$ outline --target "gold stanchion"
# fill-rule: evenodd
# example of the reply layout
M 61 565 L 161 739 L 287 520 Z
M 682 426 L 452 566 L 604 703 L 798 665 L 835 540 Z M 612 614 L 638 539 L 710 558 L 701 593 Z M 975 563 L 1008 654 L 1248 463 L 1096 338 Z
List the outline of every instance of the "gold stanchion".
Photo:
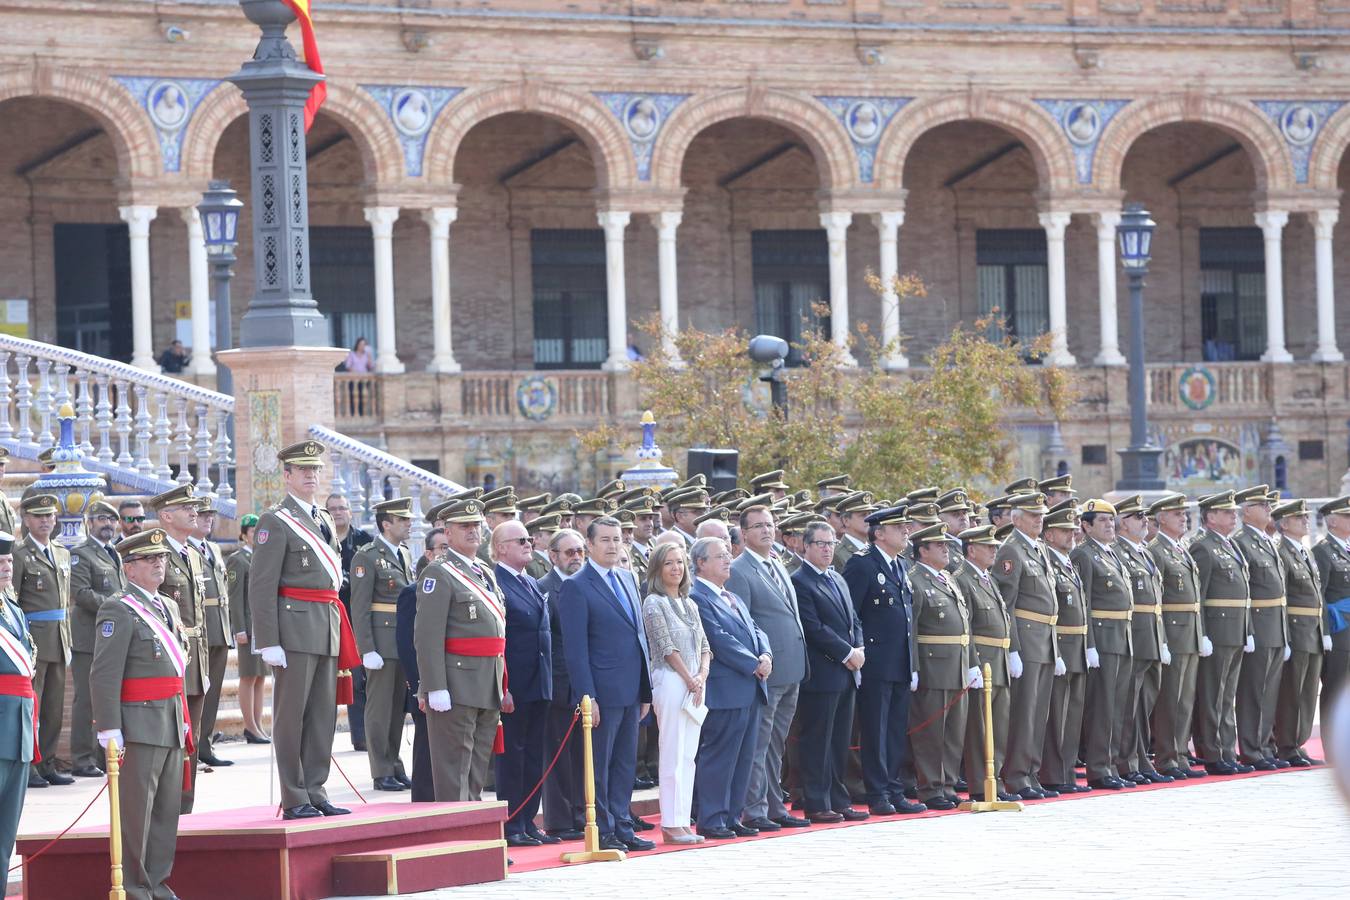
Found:
M 119 780 L 119 748 L 115 739 L 110 739 L 106 746 L 106 768 L 111 816 L 109 846 L 111 865 L 111 886 L 108 900 L 125 900 L 126 894 L 123 886 Z
M 596 823 L 594 763 L 592 740 L 592 699 L 587 695 L 580 701 L 583 732 L 584 786 L 586 809 L 586 821 L 584 831 L 584 851 L 564 852 L 560 858 L 563 863 L 584 863 L 598 861 L 622 861 L 627 857 L 624 851 L 600 848 L 598 827 Z
M 984 723 L 984 751 L 986 772 L 984 793 L 985 801 L 966 801 L 959 804 L 959 809 L 975 813 L 995 811 L 1022 811 L 1023 803 L 1016 801 L 998 801 L 997 780 L 995 769 L 995 757 L 993 715 L 993 694 L 992 671 L 990 666 L 987 662 L 983 667 Z

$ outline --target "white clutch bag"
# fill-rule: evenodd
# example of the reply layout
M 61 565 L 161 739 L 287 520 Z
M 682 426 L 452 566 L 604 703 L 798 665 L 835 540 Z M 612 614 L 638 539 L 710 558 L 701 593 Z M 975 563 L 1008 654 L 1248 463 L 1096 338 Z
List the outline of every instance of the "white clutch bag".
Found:
M 694 700 L 694 694 L 691 692 L 686 694 L 686 698 L 682 706 L 682 710 L 694 720 L 696 724 L 701 725 L 704 721 L 708 712 L 707 704 L 695 705 Z

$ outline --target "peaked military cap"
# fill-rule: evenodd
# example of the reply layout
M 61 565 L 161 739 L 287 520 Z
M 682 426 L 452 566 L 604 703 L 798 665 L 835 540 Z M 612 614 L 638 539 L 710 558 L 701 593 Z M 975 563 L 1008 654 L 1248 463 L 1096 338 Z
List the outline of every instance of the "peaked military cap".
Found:
M 1197 501 L 1200 511 L 1237 509 L 1234 490 L 1226 490 L 1202 497 Z
M 691 489 L 670 495 L 666 500 L 666 504 L 673 510 L 682 509 L 701 509 L 705 510 L 710 508 L 709 496 L 703 489 Z
M 485 493 L 480 493 L 478 497 L 485 506 L 506 496 L 515 494 L 514 486 L 506 485 Z
M 1269 502 L 1269 496 L 1270 490 L 1267 484 L 1254 485 L 1235 492 L 1233 498 L 1235 503 L 1239 504 L 1254 503 L 1264 503 Z
M 629 489 L 622 479 L 617 479 L 609 482 L 602 486 L 597 492 L 597 497 L 606 498 L 622 494 Z
M 538 515 L 524 526 L 529 534 L 533 534 L 537 532 L 552 534 L 561 529 L 561 515 L 556 513 Z
M 1088 500 L 1080 506 L 1079 511 L 1080 515 L 1094 514 L 1102 513 L 1112 515 L 1117 515 L 1117 508 L 1112 504 L 1102 499 L 1093 498 Z
M 692 488 L 707 489 L 707 481 L 704 474 L 698 473 L 688 478 L 675 487 L 678 489 L 688 489 Z
M 558 514 L 572 514 L 573 510 L 573 503 L 568 495 L 564 494 L 543 506 L 540 510 L 541 515 Z
M 514 516 L 518 513 L 517 502 L 517 497 L 512 491 L 503 495 L 492 497 L 485 496 L 481 499 L 484 513 L 501 514 Z
M 400 518 L 412 519 L 412 497 L 397 497 L 374 504 L 374 513 Z
M 922 502 L 920 503 L 910 503 L 907 512 L 908 519 L 913 522 L 927 526 L 939 523 L 939 509 L 936 503 L 930 502 Z
M 574 514 L 596 516 L 612 515 L 619 508 L 616 501 L 604 497 L 595 497 L 574 505 L 573 510 Z
M 887 508 L 880 509 L 867 516 L 865 521 L 870 525 L 877 526 L 897 524 L 901 524 L 907 521 L 907 506 L 891 506 Z
M 216 496 L 212 494 L 197 495 L 197 507 L 199 515 L 216 515 L 219 511 L 216 505 Z
M 278 461 L 285 465 L 289 465 L 301 467 L 320 467 L 324 465 L 323 455 L 327 452 L 326 446 L 321 442 L 314 440 L 308 440 L 293 444 L 280 450 L 277 454 Z
M 994 526 L 980 526 L 961 531 L 957 536 L 964 544 L 980 544 L 994 546 L 1000 546 L 1002 541 L 996 536 Z
M 636 515 L 630 510 L 621 508 L 611 514 L 619 523 L 622 530 L 633 530 L 635 526 Z
M 521 511 L 527 511 L 542 510 L 552 499 L 552 493 L 541 494 L 519 499 L 516 504 L 517 509 Z
M 818 491 L 833 490 L 848 491 L 850 486 L 851 476 L 847 474 L 836 474 L 818 480 L 815 485 Z
M 481 500 L 474 499 L 448 501 L 437 508 L 441 519 L 448 523 L 475 523 L 482 524 L 484 520 L 483 515 L 484 509 Z
M 1039 491 L 1038 483 L 1036 479 L 1029 477 L 1026 477 L 1015 480 L 1004 487 L 1005 494 L 1010 495 L 1028 493 L 1035 493 Z
M 750 488 L 752 493 L 760 493 L 766 490 L 776 489 L 789 490 L 790 486 L 782 480 L 785 473 L 782 468 L 757 475 L 750 479 Z
M 105 500 L 101 499 L 95 499 L 89 505 L 86 510 L 86 515 L 91 518 L 100 515 L 109 515 L 115 519 L 119 517 L 118 510 Z
M 1114 504 L 1116 516 L 1127 516 L 1137 514 L 1141 514 L 1145 512 L 1142 495 L 1137 494 L 1122 498 Z
M 483 497 L 484 489 L 480 486 L 468 488 L 449 495 L 444 499 L 448 500 L 479 499 Z
M 905 499 L 911 503 L 937 502 L 941 490 L 937 487 L 927 487 L 913 490 L 909 492 L 905 495 Z
M 840 516 L 857 513 L 867 514 L 876 510 L 872 493 L 868 491 L 856 491 L 845 496 L 839 500 L 835 506 L 835 510 Z
M 910 542 L 916 546 L 922 543 L 941 543 L 946 541 L 948 529 L 945 523 L 938 523 L 913 532 L 909 537 Z
M 630 511 L 637 515 L 657 514 L 658 510 L 658 503 L 656 498 L 649 494 L 630 499 L 622 505 L 621 509 Z
M 987 511 L 992 511 L 1001 509 L 1006 510 L 1011 508 L 1011 495 L 1004 495 L 985 501 L 984 505 Z
M 1071 508 L 1067 508 L 1046 514 L 1043 524 L 1043 528 L 1076 529 L 1079 525 L 1079 517 L 1077 511 Z
M 1053 513 L 1065 509 L 1071 509 L 1076 513 L 1079 511 L 1077 502 L 1072 496 L 1057 503 L 1053 506 L 1049 508 L 1049 513 Z
M 0 555 L 12 555 L 13 546 L 16 541 L 15 536 L 4 532 L 0 532 Z
M 58 514 L 60 510 L 60 501 L 56 495 L 48 493 L 37 493 L 22 499 L 20 503 L 21 512 L 25 514 L 38 515 Z M 191 484 L 180 486 L 190 489 Z
M 973 507 L 964 488 L 955 488 L 941 495 L 937 500 L 937 504 L 939 513 L 973 512 Z
M 715 504 L 731 504 L 749 498 L 752 494 L 745 489 L 737 487 L 729 490 L 720 492 L 711 496 L 709 501 Z
M 1187 506 L 1187 499 L 1185 495 L 1180 493 L 1171 493 L 1155 501 L 1149 506 L 1147 511 L 1149 516 L 1156 516 L 1159 512 L 1170 511 L 1184 511 Z
M 718 506 L 710 509 L 695 519 L 695 525 L 700 525 L 707 521 L 714 520 L 718 520 L 726 523 L 730 521 L 730 512 L 724 507 Z
M 188 482 L 177 486 L 167 491 L 150 498 L 149 504 L 157 512 L 168 507 L 186 505 L 196 505 L 199 499 L 195 494 L 194 484 Z
M 1044 495 L 1034 489 L 1027 492 L 1015 493 L 1008 496 L 1006 508 L 1033 513 L 1045 514 L 1049 511 L 1044 504 Z
M 801 534 L 811 522 L 824 522 L 825 518 L 813 513 L 800 513 L 783 519 L 778 525 L 778 529 L 785 534 Z
M 994 529 L 994 536 L 1000 543 L 1004 542 L 1010 536 L 1013 531 L 1015 526 L 1010 523 L 1006 523 Z
M 1350 513 L 1350 496 L 1343 496 L 1332 500 L 1322 505 L 1318 510 L 1321 515 L 1326 516 L 1336 514 L 1345 515 Z
M 788 508 L 791 503 L 783 503 L 783 501 L 775 501 L 773 497 L 769 494 L 759 494 L 759 495 L 747 497 L 735 504 L 732 508 L 738 512 L 748 509 L 754 506 L 762 506 L 772 508 Z
M 55 463 L 53 460 L 53 454 L 55 449 L 54 445 L 43 450 L 37 455 L 37 460 L 44 470 L 49 471 L 55 467 Z
M 166 532 L 159 528 L 153 528 L 124 537 L 117 545 L 118 554 L 125 561 L 146 558 L 169 554 L 171 550 L 166 539 Z
M 1310 511 L 1306 499 L 1294 499 L 1276 506 L 1272 511 L 1273 518 L 1277 520 L 1290 517 L 1304 516 L 1309 515 Z
M 1046 494 L 1054 492 L 1074 494 L 1078 493 L 1071 486 L 1072 474 L 1065 474 L 1040 481 L 1037 485 L 1037 489 Z
M 837 507 L 840 501 L 849 495 L 835 495 L 827 498 L 823 498 L 815 503 L 813 507 L 813 511 L 822 515 L 828 512 L 837 512 Z

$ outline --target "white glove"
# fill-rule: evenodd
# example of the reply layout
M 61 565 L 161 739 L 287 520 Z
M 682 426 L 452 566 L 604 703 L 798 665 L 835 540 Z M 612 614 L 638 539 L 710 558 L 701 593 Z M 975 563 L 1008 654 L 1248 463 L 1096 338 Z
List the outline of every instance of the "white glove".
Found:
M 1202 657 L 1208 657 L 1212 655 L 1213 651 L 1213 646 L 1211 640 L 1207 636 L 1202 638 L 1201 646 L 1199 654 Z
M 204 673 L 203 674 L 204 693 L 209 693 L 211 686 L 211 682 L 209 676 Z
M 118 729 L 103 731 L 97 731 L 97 740 L 100 746 L 106 750 L 108 744 L 110 740 L 115 740 L 119 748 L 125 747 L 122 731 Z
M 1323 635 L 1322 640 L 1322 645 L 1324 652 L 1330 652 L 1333 646 L 1332 637 L 1329 635 Z
M 1012 651 L 1009 655 L 1009 671 L 1012 678 L 1016 679 L 1021 677 L 1024 670 L 1022 661 L 1020 655 L 1017 651 Z
M 1253 653 L 1255 649 L 1254 635 L 1248 635 L 1243 648 L 1243 653 Z
M 919 674 L 913 671 L 911 679 L 910 688 L 911 692 L 916 692 L 918 687 L 919 681 Z
M 381 655 L 376 652 L 372 651 L 364 654 L 362 660 L 363 665 L 367 670 L 372 671 L 381 669 L 384 665 L 384 661 Z
M 1063 659 L 1057 657 L 1055 662 L 1054 675 L 1057 676 L 1062 676 L 1066 674 L 1067 669 Z
M 1172 657 L 1171 658 L 1170 650 L 1167 644 L 1162 644 L 1160 650 L 1160 660 L 1163 665 L 1170 665 Z
M 1100 667 L 1100 660 L 1098 652 L 1095 648 L 1086 648 L 1086 661 L 1088 669 L 1095 669 Z M 1057 674 L 1063 674 L 1057 671 Z
M 427 696 L 427 704 L 430 709 L 439 712 L 445 712 L 451 710 L 451 699 L 448 690 L 438 690 L 429 692 Z
M 285 668 L 287 665 L 285 650 L 279 645 L 270 647 L 260 648 L 259 653 L 264 663 L 270 666 Z
M 1292 651 L 1290 646 L 1286 644 L 1283 648 L 1283 652 L 1282 657 L 1283 661 L 1287 661 L 1290 659 Z
M 971 667 L 967 673 L 967 679 L 968 687 L 974 690 L 978 690 L 983 689 L 984 685 L 981 669 L 978 667 Z

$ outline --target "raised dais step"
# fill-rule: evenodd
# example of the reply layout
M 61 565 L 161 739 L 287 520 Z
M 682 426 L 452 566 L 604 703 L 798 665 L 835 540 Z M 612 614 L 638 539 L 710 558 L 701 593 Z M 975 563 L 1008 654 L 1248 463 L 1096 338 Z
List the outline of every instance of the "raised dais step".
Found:
M 394 895 L 501 880 L 507 876 L 506 841 L 499 839 L 475 841 L 469 840 L 420 844 L 371 852 L 350 853 L 334 857 L 332 861 L 333 891 L 338 896 Z

